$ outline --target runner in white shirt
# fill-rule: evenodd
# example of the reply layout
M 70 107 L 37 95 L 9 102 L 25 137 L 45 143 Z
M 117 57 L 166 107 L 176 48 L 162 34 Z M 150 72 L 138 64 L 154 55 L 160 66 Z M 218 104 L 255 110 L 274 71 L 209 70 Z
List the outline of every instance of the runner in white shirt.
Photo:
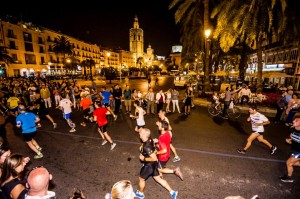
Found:
M 237 149 L 238 152 L 242 154 L 245 154 L 247 150 L 248 149 L 249 149 L 251 145 L 253 140 L 258 139 L 258 141 L 263 143 L 269 147 L 270 149 L 270 153 L 273 154 L 277 149 L 277 147 L 271 144 L 263 137 L 264 129 L 264 125 L 266 125 L 270 123 L 270 121 L 262 114 L 258 112 L 257 113 L 257 109 L 255 105 L 252 105 L 249 109 L 249 111 L 250 115 L 247 120 L 249 122 L 251 122 L 252 127 L 252 131 L 253 131 L 249 137 L 248 137 L 246 146 L 242 149 Z
M 59 106 L 63 113 L 63 116 L 65 120 L 66 120 L 68 124 L 71 128 L 72 129 L 68 132 L 74 132 L 76 131 L 75 126 L 76 126 L 72 121 L 70 117 L 71 115 L 73 103 L 68 99 L 66 98 L 66 94 L 64 93 L 62 93 L 61 96 L 63 99 L 59 102 Z
M 140 128 L 144 128 L 145 124 L 144 116 L 146 113 L 146 112 L 143 108 L 139 106 L 140 102 L 137 100 L 135 100 L 133 104 L 135 108 L 135 115 L 132 115 L 131 113 L 130 117 L 136 119 L 137 123 L 137 127 L 136 125 L 135 130 L 138 133 Z

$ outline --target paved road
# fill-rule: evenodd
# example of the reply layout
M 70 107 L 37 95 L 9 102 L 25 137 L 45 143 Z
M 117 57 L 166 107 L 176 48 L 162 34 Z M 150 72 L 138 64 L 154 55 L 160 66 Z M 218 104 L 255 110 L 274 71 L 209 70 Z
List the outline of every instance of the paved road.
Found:
M 236 121 L 208 117 L 206 108 L 197 106 L 189 117 L 177 114 L 169 114 L 168 116 L 173 127 L 173 143 L 182 159 L 182 161 L 175 163 L 169 162 L 167 167 L 174 168 L 179 166 L 184 174 L 184 181 L 180 181 L 177 177 L 171 174 L 164 176 L 173 188 L 179 191 L 179 198 L 195 199 L 210 198 L 223 198 L 230 195 L 241 195 L 248 199 L 257 194 L 262 198 L 300 198 L 299 178 L 300 174 L 299 168 L 295 170 L 295 182 L 291 184 L 281 183 L 278 178 L 285 170 L 285 162 L 289 153 L 289 146 L 283 141 L 287 135 L 286 126 L 279 126 L 272 124 L 265 128 L 267 132 L 265 136 L 272 143 L 276 144 L 279 148 L 276 154 L 272 156 L 267 148 L 256 141 L 246 155 L 236 154 L 236 148 L 243 146 L 250 130 L 249 124 L 245 122 L 246 114 Z M 101 146 L 101 141 L 94 124 L 90 124 L 86 127 L 78 126 L 76 133 L 68 133 L 69 129 L 61 114 L 56 108 L 50 112 L 58 123 L 58 128 L 54 130 L 51 124 L 46 118 L 42 118 L 42 127 L 38 129 L 37 139 L 43 148 L 44 158 L 40 160 L 33 160 L 33 155 L 20 136 L 20 132 L 11 132 L 11 125 L 7 124 L 8 132 L 8 139 L 13 152 L 19 152 L 31 157 L 32 159 L 29 169 L 38 165 L 45 165 L 54 176 L 52 189 L 56 192 L 59 198 L 66 198 L 74 187 L 82 188 L 90 199 L 102 199 L 116 181 L 124 179 L 130 179 L 136 189 L 138 185 L 138 176 L 141 165 L 138 159 L 140 142 L 138 136 L 133 130 L 136 122 L 123 113 L 120 114 L 116 122 L 111 121 L 109 125 L 109 132 L 117 144 L 116 148 L 112 151 L 109 150 L 109 145 Z M 145 192 L 146 198 L 152 199 L 159 198 L 169 198 L 169 194 L 152 179 L 148 179 Z M 157 137 L 158 133 L 155 126 L 156 116 L 146 116 L 147 127 L 151 129 L 153 137 Z M 81 116 L 78 112 L 74 112 L 72 117 L 78 124 L 81 120 Z
M 174 163 L 170 161 L 167 167 L 174 168 L 179 166 L 184 174 L 184 181 L 180 181 L 176 176 L 170 174 L 164 176 L 172 187 L 180 192 L 178 198 L 187 199 L 214 199 L 223 198 L 230 195 L 241 195 L 248 199 L 257 194 L 260 198 L 289 199 L 300 198 L 300 190 L 299 186 L 300 170 L 295 168 L 295 182 L 291 184 L 284 184 L 277 178 L 285 172 L 285 161 L 289 155 L 289 146 L 284 141 L 287 134 L 287 126 L 271 124 L 266 127 L 266 138 L 279 147 L 275 155 L 271 155 L 266 147 L 256 141 L 246 155 L 241 155 L 236 152 L 236 148 L 243 146 L 251 130 L 249 124 L 245 122 L 246 114 L 238 120 L 224 120 L 220 118 L 209 118 L 206 108 L 202 106 L 197 106 L 188 117 L 182 115 L 170 113 L 168 116 L 173 128 L 173 143 L 182 159 L 180 162 Z M 101 146 L 101 140 L 96 128 L 95 124 L 90 124 L 86 127 L 78 126 L 76 133 L 68 133 L 69 129 L 59 110 L 52 108 L 50 112 L 58 124 L 58 128 L 54 130 L 51 124 L 46 118 L 42 118 L 42 127 L 38 129 L 37 140 L 43 148 L 44 158 L 40 160 L 34 160 L 32 153 L 22 139 L 19 131 L 12 131 L 12 126 L 7 124 L 8 140 L 13 152 L 18 152 L 31 157 L 32 161 L 28 168 L 29 169 L 41 164 L 47 167 L 54 177 L 52 188 L 57 194 L 59 199 L 67 197 L 74 187 L 82 188 L 89 199 L 103 199 L 105 194 L 109 191 L 115 182 L 124 179 L 131 180 L 135 188 L 138 186 L 138 178 L 141 165 L 138 159 L 138 150 L 140 143 L 138 135 L 133 130 L 136 123 L 123 113 L 119 114 L 117 121 L 110 121 L 109 132 L 117 144 L 116 148 L 112 151 L 109 150 L 109 145 Z M 152 179 L 148 179 L 145 192 L 146 198 L 152 199 L 159 198 L 169 198 L 169 194 Z M 152 130 L 153 137 L 159 136 L 155 127 L 156 115 L 146 116 L 146 126 Z M 139 88 L 144 92 L 147 88 L 147 80 L 130 80 L 130 88 Z M 170 78 L 161 77 L 159 82 L 164 90 L 172 84 Z M 72 118 L 78 125 L 82 119 L 80 112 L 74 111 Z

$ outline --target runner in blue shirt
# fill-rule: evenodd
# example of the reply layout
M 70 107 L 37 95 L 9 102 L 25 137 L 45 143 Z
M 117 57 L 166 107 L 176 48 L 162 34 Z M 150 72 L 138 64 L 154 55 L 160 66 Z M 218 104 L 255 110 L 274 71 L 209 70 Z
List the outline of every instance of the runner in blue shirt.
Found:
M 39 145 L 34 138 L 36 136 L 37 132 L 36 123 L 40 121 L 40 118 L 36 115 L 35 114 L 30 112 L 26 112 L 26 110 L 25 106 L 20 104 L 18 107 L 19 114 L 16 119 L 16 123 L 18 128 L 22 128 L 22 131 L 23 137 L 25 141 L 30 148 L 30 149 L 34 151 L 37 155 L 34 156 L 35 159 L 38 159 L 43 157 L 43 155 L 41 152 L 42 148 Z

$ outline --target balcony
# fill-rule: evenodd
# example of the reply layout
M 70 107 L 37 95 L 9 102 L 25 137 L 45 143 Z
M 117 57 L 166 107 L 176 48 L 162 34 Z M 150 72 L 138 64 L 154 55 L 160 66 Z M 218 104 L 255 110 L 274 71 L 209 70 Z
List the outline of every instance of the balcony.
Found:
M 14 60 L 14 63 L 17 64 L 22 64 L 22 61 L 18 60 Z
M 26 64 L 32 64 L 36 65 L 36 61 L 32 61 L 26 60 Z

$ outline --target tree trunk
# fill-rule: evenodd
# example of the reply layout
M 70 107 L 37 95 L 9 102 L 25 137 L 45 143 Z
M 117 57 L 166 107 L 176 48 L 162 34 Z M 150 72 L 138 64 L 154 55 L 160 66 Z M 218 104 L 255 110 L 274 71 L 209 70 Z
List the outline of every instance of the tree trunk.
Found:
M 210 50 L 211 49 L 205 49 L 206 55 L 204 56 L 206 57 L 205 62 L 205 68 L 204 88 L 204 92 L 209 91 L 211 90 L 210 85 L 210 77 L 209 70 L 210 72 L 209 65 L 209 54 L 207 54 Z M 204 37 L 205 37 L 205 33 L 204 35 L 205 30 L 209 29 L 209 0 L 204 0 L 204 31 L 202 33 Z M 209 45 L 208 44 L 209 42 L 207 40 L 208 40 L 206 37 L 205 40 L 206 38 L 206 43 L 207 45 L 204 47 L 208 48 L 211 46 Z
M 260 37 L 257 41 L 257 58 L 258 62 L 257 65 L 258 63 L 257 72 L 257 92 L 261 92 L 263 88 L 262 85 L 262 71 L 263 67 L 262 60 L 262 50 L 261 41 Z

